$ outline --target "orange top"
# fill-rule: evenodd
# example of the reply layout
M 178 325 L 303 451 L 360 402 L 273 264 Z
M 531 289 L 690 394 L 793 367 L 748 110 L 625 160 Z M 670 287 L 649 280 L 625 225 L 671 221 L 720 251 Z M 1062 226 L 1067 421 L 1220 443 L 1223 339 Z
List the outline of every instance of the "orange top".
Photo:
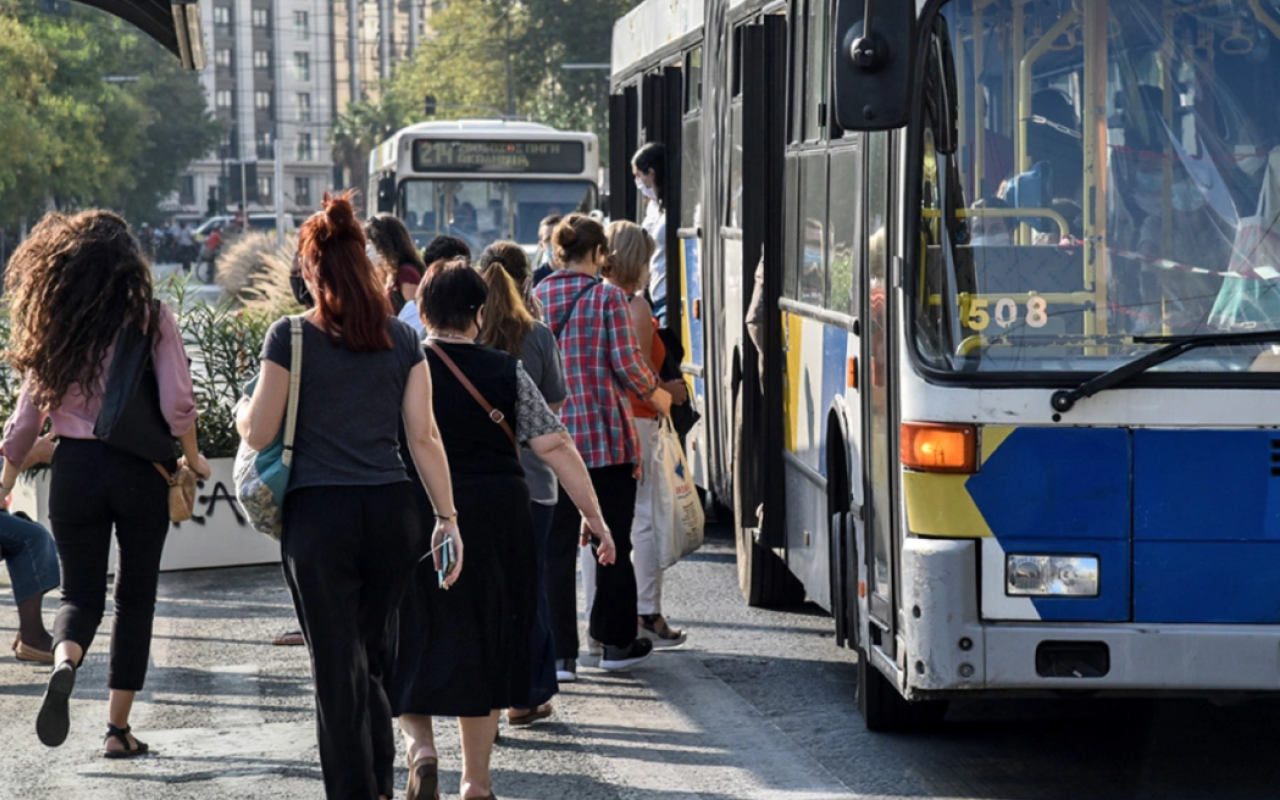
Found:
M 665 346 L 657 331 L 658 323 L 654 317 L 653 322 L 654 333 L 652 339 L 650 367 L 655 375 L 659 375 L 661 366 L 665 360 L 666 353 Z M 632 391 L 628 390 L 634 416 L 638 418 L 653 419 L 658 416 L 656 408 L 645 398 L 641 398 Z

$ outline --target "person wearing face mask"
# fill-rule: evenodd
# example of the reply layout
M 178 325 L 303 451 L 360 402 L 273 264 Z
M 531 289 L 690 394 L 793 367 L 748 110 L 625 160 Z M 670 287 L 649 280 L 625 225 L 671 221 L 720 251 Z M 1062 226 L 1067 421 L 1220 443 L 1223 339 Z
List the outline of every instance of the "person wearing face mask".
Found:
M 539 237 L 538 264 L 533 273 L 532 280 L 533 287 L 537 286 L 556 269 L 553 246 L 551 240 L 554 229 L 562 219 L 561 215 L 555 214 L 548 216 L 541 221 L 539 227 Z
M 418 285 L 427 266 L 419 254 L 405 225 L 394 214 L 380 213 L 369 220 L 364 227 L 368 241 L 365 251 L 371 262 L 378 266 L 383 274 L 387 296 L 392 306 L 393 313 L 400 314 L 408 300 L 415 297 Z
M 666 218 L 664 185 L 665 175 L 665 145 L 651 141 L 639 149 L 633 158 L 632 163 L 637 188 L 646 199 L 646 211 L 641 225 L 657 245 L 650 263 L 649 295 L 654 315 L 662 326 L 666 326 L 667 284 L 666 232 Z

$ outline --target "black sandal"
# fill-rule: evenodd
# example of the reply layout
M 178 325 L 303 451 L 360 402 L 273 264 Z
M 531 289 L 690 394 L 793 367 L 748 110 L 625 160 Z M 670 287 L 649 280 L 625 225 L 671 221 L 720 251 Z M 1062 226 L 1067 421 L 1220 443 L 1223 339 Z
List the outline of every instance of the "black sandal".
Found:
M 75 684 L 77 666 L 71 661 L 66 659 L 52 671 L 36 722 L 37 735 L 43 744 L 50 747 L 60 746 L 66 740 L 69 730 L 69 700 Z
M 149 745 L 135 739 L 132 745 L 128 737 L 131 731 L 131 727 L 119 728 L 109 723 L 107 734 L 104 738 L 104 743 L 113 738 L 117 740 L 122 744 L 124 749 L 118 750 L 108 750 L 104 747 L 103 758 L 118 759 L 137 757 L 149 753 Z

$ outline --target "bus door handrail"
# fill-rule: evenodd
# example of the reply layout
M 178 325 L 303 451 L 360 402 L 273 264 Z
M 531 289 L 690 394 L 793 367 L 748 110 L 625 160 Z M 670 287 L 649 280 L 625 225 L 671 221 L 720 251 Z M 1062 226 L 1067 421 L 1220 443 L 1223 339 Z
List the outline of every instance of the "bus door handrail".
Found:
M 984 208 L 972 209 L 962 208 L 955 211 L 957 218 L 982 217 L 1007 218 L 1014 218 L 1027 216 L 1048 218 L 1058 226 L 1061 238 L 1070 238 L 1069 224 L 1059 212 L 1046 208 Z M 927 208 L 922 210 L 922 215 L 926 218 L 939 218 L 942 213 L 939 209 Z
M 856 335 L 860 335 L 860 326 L 858 318 L 848 315 L 804 304 L 786 297 L 779 297 L 778 306 L 780 310 L 836 327 L 842 328 Z

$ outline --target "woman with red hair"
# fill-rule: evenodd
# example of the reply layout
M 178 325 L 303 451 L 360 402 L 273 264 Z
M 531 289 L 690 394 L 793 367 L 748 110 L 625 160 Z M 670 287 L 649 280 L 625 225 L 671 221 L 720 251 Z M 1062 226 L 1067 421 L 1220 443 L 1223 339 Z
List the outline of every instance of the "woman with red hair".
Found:
M 365 235 L 347 195 L 325 196 L 323 208 L 302 226 L 299 238 L 300 272 L 316 305 L 304 315 L 297 421 L 290 481 L 283 509 L 282 555 L 285 575 L 311 656 L 318 717 L 319 753 L 328 800 L 369 800 L 393 796 L 395 748 L 390 705 L 383 684 L 389 622 L 424 550 L 421 522 L 407 470 L 399 454 L 399 424 L 403 417 L 409 449 L 436 514 L 432 548 L 451 540 L 457 562 L 445 584 L 456 582 L 463 562 L 447 461 L 432 409 L 432 380 L 413 329 L 393 317 L 376 269 L 367 256 Z M 283 423 L 289 391 L 292 347 L 290 320 L 284 317 L 271 326 L 263 348 L 260 385 L 238 414 L 238 430 L 251 448 L 261 449 L 273 442 Z

